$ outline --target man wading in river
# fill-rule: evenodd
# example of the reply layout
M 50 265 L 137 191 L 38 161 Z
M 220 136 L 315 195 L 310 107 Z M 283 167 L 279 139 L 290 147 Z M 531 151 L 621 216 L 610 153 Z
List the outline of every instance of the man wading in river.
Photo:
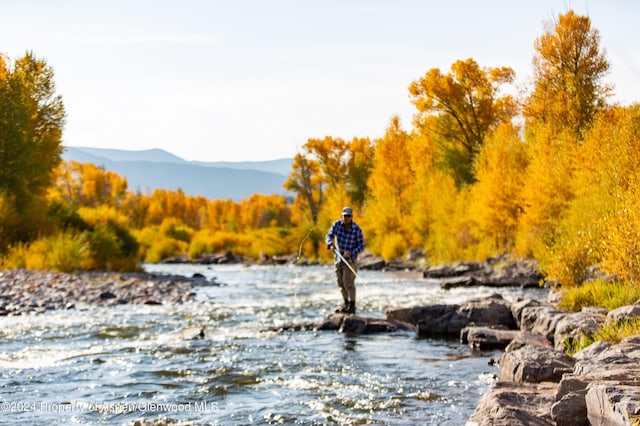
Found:
M 356 294 L 355 281 L 357 268 L 356 263 L 357 255 L 364 250 L 364 240 L 362 230 L 352 219 L 352 209 L 349 207 L 344 207 L 342 211 L 342 219 L 337 220 L 333 223 L 325 237 L 328 249 L 334 251 L 335 261 L 335 267 L 337 282 L 342 294 L 344 302 L 343 306 L 335 312 L 344 313 L 355 314 Z

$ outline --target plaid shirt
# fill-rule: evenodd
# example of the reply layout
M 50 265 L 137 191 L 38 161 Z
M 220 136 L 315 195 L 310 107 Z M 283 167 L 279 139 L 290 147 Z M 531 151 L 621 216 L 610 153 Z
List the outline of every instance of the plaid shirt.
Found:
M 355 222 L 351 221 L 351 226 L 349 230 L 345 229 L 343 220 L 339 219 L 334 222 L 326 235 L 325 240 L 328 245 L 334 242 L 334 237 L 337 242 L 337 246 L 342 254 L 346 251 L 351 251 L 351 260 L 355 262 L 358 254 L 364 250 L 364 240 L 362 230 Z M 340 262 L 339 256 L 335 255 L 336 264 Z

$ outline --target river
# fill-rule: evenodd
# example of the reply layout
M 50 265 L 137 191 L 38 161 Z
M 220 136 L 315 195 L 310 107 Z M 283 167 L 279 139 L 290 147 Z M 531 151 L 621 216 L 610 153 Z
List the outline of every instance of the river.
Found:
M 501 354 L 496 351 L 474 352 L 456 340 L 418 338 L 414 332 L 351 336 L 332 331 L 306 331 L 268 332 L 267 328 L 290 322 L 321 321 L 341 302 L 331 266 L 145 265 L 146 271 L 189 276 L 199 272 L 220 285 L 197 287 L 194 302 L 178 305 L 123 305 L 107 308 L 80 306 L 71 310 L 0 318 L 0 424 L 210 424 L 219 425 L 276 424 L 323 425 L 327 424 L 464 425 L 498 370 L 487 362 Z M 441 290 L 437 280 L 424 279 L 415 274 L 360 271 L 358 282 L 358 315 L 383 318 L 387 308 L 461 302 L 494 293 L 496 289 L 484 288 Z M 545 298 L 545 290 L 510 288 L 497 291 L 510 301 L 518 297 Z M 204 326 L 206 338 L 187 342 L 175 336 L 189 326 Z

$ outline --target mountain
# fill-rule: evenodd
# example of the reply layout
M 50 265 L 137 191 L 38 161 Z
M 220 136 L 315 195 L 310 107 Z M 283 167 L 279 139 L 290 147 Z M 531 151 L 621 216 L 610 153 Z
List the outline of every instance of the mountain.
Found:
M 61 157 L 67 161 L 90 162 L 127 178 L 129 190 L 139 190 L 144 193 L 151 192 L 156 189 L 176 190 L 180 189 L 187 195 L 202 196 L 212 199 L 231 199 L 237 202 L 254 194 L 276 194 L 289 195 L 283 187 L 292 166 L 292 159 L 284 159 L 267 161 L 245 162 L 190 162 L 161 149 L 137 151 L 79 147 L 66 147 Z

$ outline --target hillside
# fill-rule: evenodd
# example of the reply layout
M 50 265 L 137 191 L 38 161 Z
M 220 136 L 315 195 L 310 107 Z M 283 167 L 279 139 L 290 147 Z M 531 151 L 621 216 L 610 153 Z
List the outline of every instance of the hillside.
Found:
M 163 150 L 157 149 L 138 151 L 77 147 L 66 147 L 61 157 L 67 161 L 90 162 L 117 173 L 127 178 L 130 190 L 146 193 L 158 189 L 176 190 L 181 189 L 185 194 L 195 196 L 199 195 L 212 199 L 231 199 L 237 201 L 255 194 L 287 194 L 283 187 L 291 167 L 292 159 L 284 159 L 260 162 L 190 162 Z

